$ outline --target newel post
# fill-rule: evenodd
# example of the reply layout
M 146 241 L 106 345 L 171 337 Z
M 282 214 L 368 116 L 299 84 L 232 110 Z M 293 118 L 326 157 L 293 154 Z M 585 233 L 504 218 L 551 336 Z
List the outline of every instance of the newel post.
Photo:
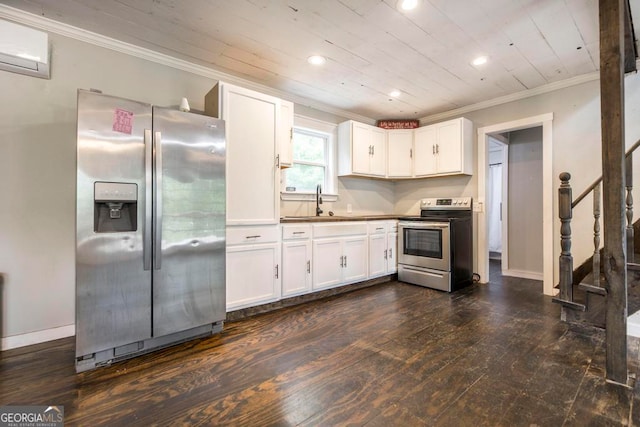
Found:
M 571 254 L 571 232 L 572 206 L 572 190 L 569 181 L 571 176 L 567 171 L 560 174 L 561 185 L 558 190 L 559 204 L 559 217 L 561 221 L 561 226 L 560 230 L 561 238 L 561 253 L 559 259 L 559 269 L 560 299 L 567 301 L 573 301 L 573 258 Z

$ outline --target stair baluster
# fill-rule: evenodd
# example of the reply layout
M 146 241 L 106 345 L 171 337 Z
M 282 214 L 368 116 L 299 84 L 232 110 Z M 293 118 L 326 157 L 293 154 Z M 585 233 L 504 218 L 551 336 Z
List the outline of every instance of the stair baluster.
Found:
M 625 159 L 625 177 L 626 199 L 625 198 L 626 206 L 626 218 L 627 222 L 626 231 L 626 240 L 627 262 L 635 263 L 634 254 L 634 239 L 633 216 L 633 198 L 632 194 L 633 184 L 633 156 L 627 155 Z
M 593 267 L 592 271 L 593 273 L 593 285 L 599 287 L 600 285 L 600 223 L 601 205 L 600 207 L 601 199 L 601 183 L 599 183 L 594 187 L 593 200 L 594 230 L 594 250 L 592 263 Z
M 573 258 L 571 254 L 571 229 L 572 207 L 572 190 L 569 181 L 571 176 L 567 171 L 560 174 L 561 185 L 558 191 L 559 199 L 559 217 L 561 221 L 561 254 L 559 258 L 559 267 L 560 299 L 567 302 L 573 302 Z

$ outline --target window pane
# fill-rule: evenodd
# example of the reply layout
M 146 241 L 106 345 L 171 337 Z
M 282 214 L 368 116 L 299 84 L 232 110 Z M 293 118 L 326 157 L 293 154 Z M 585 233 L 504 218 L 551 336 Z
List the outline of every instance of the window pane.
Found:
M 293 152 L 294 161 L 299 160 L 321 163 L 325 163 L 325 154 L 326 138 L 318 135 L 312 135 L 298 131 L 294 131 Z
M 286 184 L 287 188 L 294 187 L 296 192 L 316 192 L 316 186 L 319 184 L 324 186 L 324 181 L 325 167 L 321 166 L 315 166 L 298 164 L 294 164 L 292 167 L 286 170 Z

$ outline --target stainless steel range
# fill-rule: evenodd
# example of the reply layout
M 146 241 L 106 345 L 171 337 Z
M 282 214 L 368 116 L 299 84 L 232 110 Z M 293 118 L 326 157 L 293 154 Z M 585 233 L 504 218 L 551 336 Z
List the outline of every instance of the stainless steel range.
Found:
M 472 200 L 469 196 L 461 198 L 428 198 L 420 201 L 420 217 L 408 217 L 400 218 L 398 229 L 399 238 L 398 243 L 398 276 L 401 281 L 444 291 L 451 292 L 472 283 Z

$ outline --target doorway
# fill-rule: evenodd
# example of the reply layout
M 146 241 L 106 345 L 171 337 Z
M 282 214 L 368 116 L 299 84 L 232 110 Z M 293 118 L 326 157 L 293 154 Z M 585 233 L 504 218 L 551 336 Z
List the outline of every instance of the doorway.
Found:
M 477 251 L 477 270 L 481 277 L 482 282 L 489 282 L 489 244 L 488 239 L 489 217 L 486 204 L 489 191 L 489 156 L 490 136 L 540 126 L 542 127 L 542 207 L 541 211 L 542 221 L 542 269 L 543 291 L 545 295 L 552 295 L 556 293 L 553 285 L 557 270 L 554 264 L 553 225 L 553 211 L 552 142 L 552 127 L 553 113 L 541 115 L 484 127 L 478 129 L 478 196 L 474 208 L 477 213 L 478 242 Z

